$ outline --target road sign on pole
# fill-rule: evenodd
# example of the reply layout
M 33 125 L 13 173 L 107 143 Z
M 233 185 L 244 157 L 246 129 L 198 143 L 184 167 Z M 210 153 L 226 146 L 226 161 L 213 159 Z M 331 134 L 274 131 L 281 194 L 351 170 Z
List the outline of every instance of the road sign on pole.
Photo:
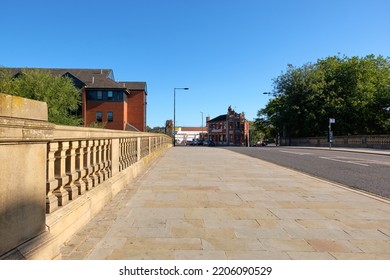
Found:
M 329 148 L 330 150 L 333 142 L 333 132 L 331 128 L 331 124 L 334 123 L 335 123 L 335 118 L 329 118 L 329 127 L 328 136 Z

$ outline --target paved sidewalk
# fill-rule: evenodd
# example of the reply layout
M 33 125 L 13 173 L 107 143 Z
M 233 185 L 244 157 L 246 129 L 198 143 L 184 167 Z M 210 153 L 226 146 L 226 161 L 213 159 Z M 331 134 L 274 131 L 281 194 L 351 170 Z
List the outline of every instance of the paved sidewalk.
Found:
M 149 170 L 116 196 L 86 227 L 73 236 L 61 250 L 64 259 L 182 259 L 270 259 L 274 260 L 293 259 L 390 259 L 390 204 L 321 180 L 263 161 L 220 148 L 196 147 L 176 147 L 167 151 Z

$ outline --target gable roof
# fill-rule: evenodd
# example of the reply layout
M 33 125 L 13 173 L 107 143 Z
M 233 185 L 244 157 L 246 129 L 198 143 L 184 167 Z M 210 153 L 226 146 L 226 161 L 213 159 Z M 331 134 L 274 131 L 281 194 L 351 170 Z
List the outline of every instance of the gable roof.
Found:
M 217 122 L 226 121 L 227 117 L 227 114 L 223 114 L 225 115 L 221 115 L 206 122 L 209 122 L 207 123 L 212 122 Z

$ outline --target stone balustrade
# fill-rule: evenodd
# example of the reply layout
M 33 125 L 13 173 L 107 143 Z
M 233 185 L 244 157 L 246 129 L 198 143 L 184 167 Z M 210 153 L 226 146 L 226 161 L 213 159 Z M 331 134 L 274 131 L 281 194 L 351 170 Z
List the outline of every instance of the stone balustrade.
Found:
M 333 136 L 333 146 L 338 147 L 374 148 L 381 149 L 390 149 L 390 135 L 352 135 L 348 136 Z M 306 146 L 329 146 L 328 142 L 327 137 L 308 137 L 306 138 L 301 138 L 281 139 L 281 145 Z
M 50 259 L 59 257 L 59 246 L 76 231 L 84 225 L 122 189 L 144 170 L 150 162 L 171 146 L 172 139 L 166 135 L 79 127 L 59 126 L 47 122 L 47 107 L 45 103 L 7 95 L 0 93 L 0 241 L 0 259 Z
M 107 136 L 103 138 L 90 140 L 86 139 L 80 139 L 52 140 L 47 145 L 47 178 L 46 213 L 51 213 L 88 191 L 96 187 L 117 173 L 125 170 L 132 165 L 146 157 L 151 153 L 170 146 L 171 138 L 160 134 L 151 134 L 147 136 L 143 133 L 136 134 L 131 132 L 127 138 L 117 132 L 111 132 L 111 137 Z M 54 132 L 54 138 L 58 129 L 61 135 L 67 130 L 69 130 L 69 136 L 75 128 L 57 126 Z M 90 135 L 99 134 L 99 131 L 83 128 Z M 112 145 L 119 145 L 118 149 L 119 153 L 115 154 L 112 153 Z M 112 161 L 118 162 L 117 170 L 113 170 Z

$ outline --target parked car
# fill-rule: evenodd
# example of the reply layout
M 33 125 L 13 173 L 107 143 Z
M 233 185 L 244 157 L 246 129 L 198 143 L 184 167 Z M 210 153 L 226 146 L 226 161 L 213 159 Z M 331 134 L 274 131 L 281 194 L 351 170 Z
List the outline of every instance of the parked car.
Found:
M 268 145 L 268 139 L 265 139 L 262 141 L 257 142 L 256 146 L 259 147 L 263 147 Z
M 202 140 L 198 139 L 197 141 L 197 145 L 200 146 L 202 146 L 204 142 L 204 140 Z
M 215 146 L 215 143 L 213 141 L 209 140 L 204 140 L 203 142 L 203 146 Z
M 186 141 L 186 146 L 190 146 L 193 145 L 193 141 Z

